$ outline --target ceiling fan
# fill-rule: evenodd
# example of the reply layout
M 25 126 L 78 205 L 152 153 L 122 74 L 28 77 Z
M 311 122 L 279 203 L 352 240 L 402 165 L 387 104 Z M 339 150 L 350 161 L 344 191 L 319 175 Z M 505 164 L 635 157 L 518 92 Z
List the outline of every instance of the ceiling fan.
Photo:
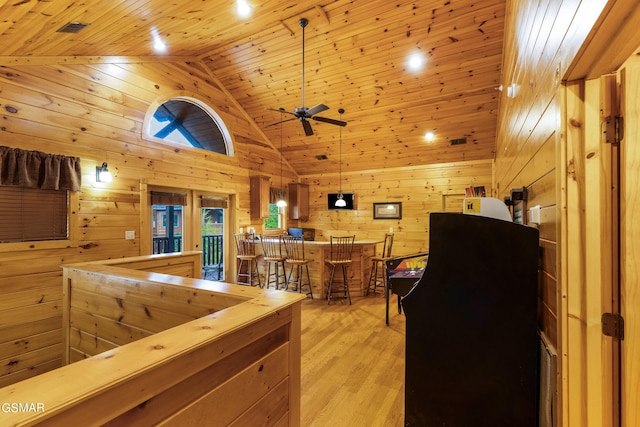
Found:
M 305 107 L 305 98 L 304 94 L 305 78 L 304 60 L 305 56 L 305 28 L 309 21 L 305 18 L 301 18 L 298 23 L 302 28 L 302 107 L 296 107 L 293 112 L 287 111 L 283 108 L 276 109 L 268 108 L 270 110 L 286 114 L 293 115 L 294 117 L 267 125 L 267 127 L 279 124 L 285 122 L 298 119 L 302 123 L 304 131 L 307 137 L 313 135 L 313 130 L 309 121 L 310 119 L 335 125 L 346 127 L 347 122 L 315 115 L 329 109 L 329 107 L 324 104 L 319 104 L 309 108 Z

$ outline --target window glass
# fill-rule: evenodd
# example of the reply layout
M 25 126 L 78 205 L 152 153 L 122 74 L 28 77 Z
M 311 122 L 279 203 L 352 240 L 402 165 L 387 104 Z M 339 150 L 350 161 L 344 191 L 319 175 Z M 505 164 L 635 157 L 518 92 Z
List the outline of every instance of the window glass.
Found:
M 182 236 L 183 226 L 182 228 L 183 216 L 182 206 L 176 205 L 152 205 L 153 243 L 153 254 L 169 253 L 182 251 L 183 243 Z
M 194 147 L 226 155 L 232 155 L 229 132 L 213 110 L 200 105 L 194 100 L 176 98 L 164 102 L 154 113 L 149 123 L 149 134 L 160 139 L 182 145 Z
M 285 229 L 284 218 L 284 208 L 280 208 L 274 203 L 270 203 L 269 208 L 270 216 L 265 219 L 264 226 L 265 229 Z

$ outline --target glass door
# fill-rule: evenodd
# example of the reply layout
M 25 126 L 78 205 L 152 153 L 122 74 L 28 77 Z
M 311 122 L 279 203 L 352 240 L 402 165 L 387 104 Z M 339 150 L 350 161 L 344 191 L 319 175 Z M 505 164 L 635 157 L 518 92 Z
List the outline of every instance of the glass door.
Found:
M 202 239 L 202 251 L 203 279 L 220 281 L 224 279 L 224 209 L 220 207 L 202 207 L 201 217 L 202 219 L 201 229 Z
M 152 205 L 153 250 L 152 254 L 161 254 L 165 253 L 178 252 L 182 251 L 183 243 L 182 235 L 183 227 L 183 213 L 182 206 L 168 205 Z

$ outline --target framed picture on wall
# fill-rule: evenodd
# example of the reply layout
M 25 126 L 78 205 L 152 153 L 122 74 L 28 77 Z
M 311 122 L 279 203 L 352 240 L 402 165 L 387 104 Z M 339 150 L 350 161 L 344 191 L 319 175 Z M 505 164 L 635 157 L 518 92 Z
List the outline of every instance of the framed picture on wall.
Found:
M 386 202 L 384 203 L 373 203 L 373 219 L 402 219 L 402 202 Z

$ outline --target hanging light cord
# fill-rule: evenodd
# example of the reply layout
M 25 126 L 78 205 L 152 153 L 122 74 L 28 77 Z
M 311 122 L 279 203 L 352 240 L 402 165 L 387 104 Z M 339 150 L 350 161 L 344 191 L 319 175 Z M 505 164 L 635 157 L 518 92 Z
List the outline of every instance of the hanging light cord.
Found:
M 335 206 L 338 208 L 346 208 L 346 201 L 344 200 L 344 196 L 342 190 L 342 127 L 340 127 L 339 139 L 339 172 L 340 190 L 336 201 L 335 202 Z M 340 115 L 340 120 L 344 112 L 344 109 L 340 108 L 338 111 Z
M 280 153 L 281 157 L 280 166 L 280 181 L 281 192 L 283 192 L 283 124 L 282 126 L 283 115 L 281 111 L 280 130 Z
M 342 198 L 342 127 L 340 127 L 339 133 L 340 131 L 339 152 L 339 160 L 340 158 L 339 173 L 340 189 L 339 193 Z M 342 115 L 340 112 L 340 120 Z
M 280 131 L 280 154 L 281 158 L 280 163 L 280 184 L 279 199 L 277 202 L 278 207 L 283 207 L 287 206 L 285 198 L 285 193 L 283 185 L 283 124 L 282 126 L 283 114 L 281 110 Z

